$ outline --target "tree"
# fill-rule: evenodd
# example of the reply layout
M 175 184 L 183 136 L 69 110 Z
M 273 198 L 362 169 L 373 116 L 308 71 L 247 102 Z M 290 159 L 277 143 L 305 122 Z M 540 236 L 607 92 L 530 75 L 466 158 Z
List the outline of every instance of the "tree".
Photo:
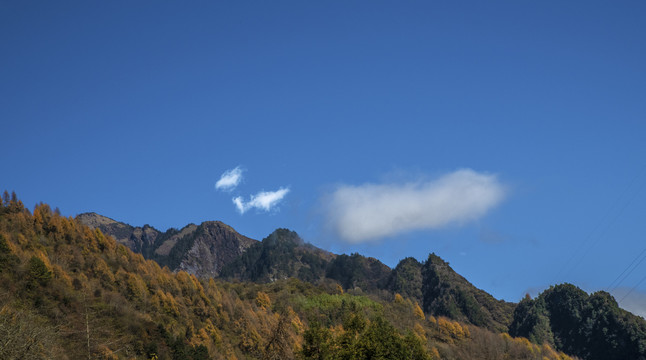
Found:
M 4 207 L 8 207 L 10 203 L 10 196 L 7 190 L 5 190 L 2 197 Z
M 272 333 L 268 343 L 265 347 L 263 356 L 263 360 L 275 360 L 292 359 L 294 358 L 292 349 L 292 345 L 289 340 L 288 326 L 292 322 L 287 312 L 280 315 L 278 322 Z
M 32 256 L 29 262 L 29 276 L 32 284 L 39 284 L 42 286 L 46 285 L 52 277 L 52 273 L 47 266 L 41 259 L 36 256 Z
M 267 293 L 260 291 L 259 291 L 256 296 L 256 301 L 255 299 L 256 304 L 258 307 L 263 309 L 264 310 L 271 307 L 271 301 Z
M 414 314 L 421 319 L 425 319 L 425 317 L 424 313 L 418 303 L 415 303 L 414 310 Z
M 304 332 L 303 337 L 304 342 L 301 353 L 302 356 L 307 359 L 315 359 L 319 360 L 328 359 L 331 354 L 331 345 L 332 337 L 329 329 L 324 327 L 317 321 L 313 321 L 308 329 Z
M 14 255 L 10 247 L 6 238 L 3 234 L 0 234 L 0 274 L 5 270 L 9 270 L 13 268 L 19 261 L 18 256 Z

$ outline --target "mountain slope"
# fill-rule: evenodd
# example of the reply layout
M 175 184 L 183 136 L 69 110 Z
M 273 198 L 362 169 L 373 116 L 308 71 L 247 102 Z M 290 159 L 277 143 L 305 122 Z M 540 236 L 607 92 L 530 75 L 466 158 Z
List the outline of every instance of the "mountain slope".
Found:
M 364 256 L 357 253 L 349 255 L 342 254 L 337 256 L 329 265 L 325 276 L 338 282 L 346 289 L 360 289 L 364 291 L 371 292 L 385 287 L 385 283 L 391 271 L 389 267 L 374 258 Z
M 93 212 L 79 214 L 76 219 L 91 228 L 99 228 L 103 233 L 114 237 L 120 243 L 126 246 L 135 252 L 144 253 L 148 252 L 150 248 L 154 245 L 156 238 L 163 233 L 147 224 L 142 227 L 136 227 L 123 223 Z
M 484 291 L 477 288 L 453 270 L 448 263 L 435 254 L 431 254 L 421 268 L 423 307 L 423 311 L 442 316 L 446 316 L 453 319 L 464 321 L 496 331 L 505 332 L 511 321 L 511 317 L 515 304 L 496 299 Z
M 357 254 L 345 255 L 335 255 L 324 251 L 304 242 L 295 232 L 285 229 L 278 229 L 260 242 L 254 244 L 239 257 L 224 267 L 220 275 L 223 279 L 233 279 L 265 283 L 293 277 L 316 284 L 325 279 L 337 281 L 345 290 L 353 289 L 384 296 L 384 290 L 389 294 L 397 293 L 422 305 L 424 312 L 436 316 L 444 316 L 500 332 L 507 331 L 515 304 L 497 300 L 484 291 L 478 289 L 450 268 L 449 264 L 432 253 L 423 264 L 412 258 L 403 259 L 393 271 L 378 260 Z
M 421 304 L 423 303 L 422 290 L 423 279 L 422 276 L 422 264 L 414 258 L 409 257 L 400 261 L 396 267 L 390 273 L 384 288 L 393 293 L 397 293 L 405 297 L 412 299 Z
M 114 237 L 118 242 L 143 255 L 148 259 L 153 259 L 163 266 L 167 266 L 172 270 L 184 270 L 197 276 L 216 277 L 222 268 L 240 256 L 248 247 L 257 242 L 236 232 L 233 228 L 219 221 L 208 221 L 198 225 L 190 224 L 179 230 L 171 228 L 165 232 L 161 232 L 148 225 L 141 227 L 135 227 L 111 219 L 95 213 L 85 213 L 77 216 L 77 220 L 92 228 L 98 228 L 104 233 Z
M 263 282 L 272 282 L 280 279 L 295 278 L 314 283 L 324 278 L 326 268 L 335 255 L 304 242 L 295 232 L 285 229 L 278 229 L 260 242 L 254 243 L 242 254 L 223 268 L 221 276 L 226 279 L 235 279 L 244 281 Z

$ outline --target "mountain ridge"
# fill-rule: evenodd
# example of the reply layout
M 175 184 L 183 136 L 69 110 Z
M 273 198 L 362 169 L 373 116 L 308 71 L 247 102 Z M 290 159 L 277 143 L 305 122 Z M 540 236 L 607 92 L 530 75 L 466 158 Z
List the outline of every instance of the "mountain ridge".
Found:
M 162 232 L 149 225 L 139 226 L 133 226 L 93 212 L 78 214 L 76 219 L 87 226 L 100 229 L 104 233 L 114 237 L 116 241 L 141 254 L 146 258 L 157 261 L 161 266 L 167 266 L 172 270 L 183 270 L 199 276 L 217 276 L 222 268 L 240 255 L 250 246 L 257 241 L 240 234 L 230 226 L 220 221 L 205 221 L 197 225 L 191 223 L 180 229 L 171 228 Z
M 449 263 L 432 252 L 423 263 L 412 257 L 403 259 L 392 269 L 378 260 L 358 254 L 334 254 L 307 243 L 295 232 L 287 229 L 277 229 L 261 241 L 243 237 L 228 225 L 218 221 L 207 221 L 198 225 L 190 224 L 179 230 L 171 229 L 162 234 L 150 226 L 135 227 L 95 214 L 78 216 L 79 221 L 106 231 L 106 235 L 114 235 L 120 243 L 148 251 L 144 255 L 175 271 L 185 271 L 203 277 L 213 277 L 228 281 L 268 284 L 293 279 L 332 289 L 335 282 L 341 294 L 345 290 L 357 294 L 368 294 L 384 301 L 398 301 L 404 297 L 412 307 L 420 307 L 419 311 L 434 317 L 444 317 L 499 333 L 528 338 L 538 344 L 545 343 L 567 353 L 596 360 L 589 351 L 595 347 L 581 340 L 570 340 L 564 335 L 563 325 L 549 317 L 555 310 L 546 311 L 544 296 L 515 303 L 497 299 L 485 291 L 476 287 L 450 267 Z M 608 294 L 612 301 L 596 300 L 600 295 L 594 294 L 589 297 L 597 302 L 587 308 L 587 321 L 596 321 L 596 310 L 616 315 L 610 319 L 624 319 L 617 322 L 625 325 L 592 327 L 587 333 L 597 334 L 601 331 L 616 331 L 638 337 L 630 356 L 646 353 L 646 323 L 643 319 L 618 308 L 614 299 Z M 220 258 L 219 254 L 227 244 L 234 247 L 220 267 L 208 268 Z M 577 298 L 587 298 L 587 294 L 577 288 Z M 226 234 L 240 236 L 229 239 L 228 243 L 222 240 Z M 617 343 L 607 345 L 617 351 Z M 581 312 L 581 308 L 572 308 L 574 312 Z M 241 246 L 240 239 L 249 239 Z M 572 323 L 585 320 L 572 319 Z
M 89 226 L 95 226 L 125 245 L 173 271 L 183 270 L 198 276 L 217 277 L 225 280 L 247 281 L 267 283 L 281 279 L 296 278 L 313 284 L 328 280 L 337 281 L 344 290 L 359 290 L 371 293 L 379 293 L 386 298 L 401 294 L 421 305 L 425 312 L 438 316 L 445 316 L 500 332 L 506 331 L 510 323 L 515 303 L 496 299 L 485 291 L 476 287 L 453 270 L 448 263 L 435 254 L 430 254 L 428 259 L 422 263 L 413 258 L 402 259 L 398 265 L 392 269 L 377 259 L 357 254 L 334 254 L 305 242 L 296 232 L 286 229 L 277 229 L 261 241 L 249 241 L 242 245 L 229 236 L 229 242 L 224 241 L 227 237 L 225 233 L 205 234 L 205 229 L 216 229 L 243 237 L 231 227 L 219 221 L 205 221 L 199 225 L 189 224 L 179 230 L 172 228 L 163 233 L 151 227 L 136 227 L 93 213 L 85 213 L 77 216 L 78 220 Z M 403 267 L 407 267 L 408 279 L 397 278 L 404 272 Z

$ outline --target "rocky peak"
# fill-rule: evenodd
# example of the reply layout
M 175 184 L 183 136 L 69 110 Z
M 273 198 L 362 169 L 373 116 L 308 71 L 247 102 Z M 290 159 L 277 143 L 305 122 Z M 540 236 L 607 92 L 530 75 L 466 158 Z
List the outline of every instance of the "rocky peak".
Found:
M 84 224 L 93 228 L 98 227 L 102 225 L 109 225 L 117 223 L 117 221 L 102 215 L 98 214 L 94 212 L 88 212 L 77 215 L 77 220 L 80 220 Z
M 218 275 L 223 267 L 237 258 L 249 247 L 258 241 L 239 234 L 231 227 L 219 221 L 207 221 L 198 226 L 190 237 L 186 237 L 187 240 L 182 240 L 186 245 L 190 244 L 181 260 L 177 268 L 200 276 L 207 276 L 214 277 Z
M 162 232 L 149 225 L 141 227 L 135 227 L 95 213 L 84 213 L 76 216 L 80 222 L 92 228 L 99 228 L 104 234 L 114 237 L 118 242 L 127 246 L 132 250 L 143 254 L 145 258 L 152 259 L 164 266 L 168 266 L 172 270 L 184 270 L 198 276 L 217 276 L 224 265 L 229 263 L 239 256 L 250 246 L 258 241 L 239 234 L 230 226 L 219 221 L 206 221 L 199 225 L 191 224 L 187 225 L 180 230 L 172 228 Z

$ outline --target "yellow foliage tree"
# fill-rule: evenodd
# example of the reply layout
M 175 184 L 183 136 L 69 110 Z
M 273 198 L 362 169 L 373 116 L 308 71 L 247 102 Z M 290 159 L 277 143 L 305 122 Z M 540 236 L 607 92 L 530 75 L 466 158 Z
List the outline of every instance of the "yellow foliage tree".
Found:
M 394 299 L 395 302 L 398 303 L 403 303 L 404 301 L 403 297 L 398 293 L 396 293 Z
M 423 320 L 425 317 L 423 310 L 421 308 L 418 303 L 415 303 L 414 310 L 414 314 L 419 318 Z
M 337 294 L 342 295 L 344 292 L 342 286 L 340 284 L 336 284 L 336 288 L 335 286 L 336 292 Z
M 425 341 L 427 340 L 426 331 L 419 323 L 416 323 L 413 328 L 414 332 L 421 340 Z
M 114 276 L 112 272 L 105 261 L 101 258 L 96 258 L 92 267 L 94 275 L 102 281 L 107 284 L 113 284 L 115 280 Z
M 291 319 L 291 324 L 297 334 L 299 334 L 303 332 L 304 328 L 304 326 L 300 318 L 294 311 L 290 305 L 288 308 L 288 314 Z
M 265 310 L 271 306 L 271 301 L 267 293 L 260 291 L 259 291 L 256 296 L 256 297 L 255 301 L 257 306 L 262 309 Z
M 430 352 L 431 358 L 434 360 L 440 360 L 441 358 L 438 349 L 435 347 L 433 347 Z

